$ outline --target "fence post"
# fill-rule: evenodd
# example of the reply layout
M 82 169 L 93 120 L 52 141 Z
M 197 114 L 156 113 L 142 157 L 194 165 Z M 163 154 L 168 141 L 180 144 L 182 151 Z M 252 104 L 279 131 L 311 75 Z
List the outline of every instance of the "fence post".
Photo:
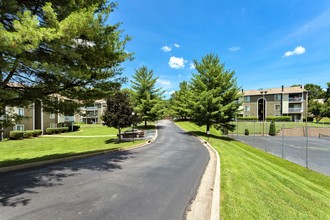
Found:
M 282 134 L 282 149 L 281 154 L 282 160 L 284 157 L 284 124 L 282 124 L 282 130 L 281 128 Z
M 309 152 L 309 148 L 308 144 L 309 146 L 308 133 L 308 127 L 306 122 L 305 132 L 306 136 L 306 168 L 308 168 L 308 157 L 309 155 L 308 156 Z

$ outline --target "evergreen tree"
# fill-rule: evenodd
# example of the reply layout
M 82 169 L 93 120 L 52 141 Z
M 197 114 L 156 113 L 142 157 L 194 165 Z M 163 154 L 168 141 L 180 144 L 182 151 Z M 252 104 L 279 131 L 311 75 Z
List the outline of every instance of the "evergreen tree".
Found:
M 191 85 L 192 86 L 194 106 L 193 111 L 193 118 L 198 126 L 206 125 L 206 131 L 207 133 L 213 124 L 218 129 L 225 131 L 234 129 L 234 126 L 229 123 L 236 115 L 240 104 L 238 103 L 239 95 L 239 88 L 237 87 L 236 80 L 234 77 L 235 72 L 233 71 L 226 70 L 224 64 L 221 64 L 217 55 L 209 54 L 202 58 L 202 59 L 199 63 L 196 59 L 194 62 L 195 67 L 198 73 L 193 74 Z
M 184 81 L 180 83 L 179 87 L 180 89 L 173 94 L 172 97 L 172 108 L 174 112 L 175 116 L 179 117 L 183 119 L 187 119 L 186 118 L 191 116 L 192 112 L 192 101 L 193 95 L 191 89 L 189 88 L 189 84 L 185 81 Z
M 113 127 L 117 129 L 118 129 L 119 139 L 120 142 L 121 140 L 121 132 L 122 128 L 124 128 L 136 123 L 137 119 L 138 116 L 132 114 L 133 112 L 133 107 L 130 102 L 129 95 L 130 94 L 126 91 L 118 91 L 114 93 L 116 94 L 109 96 L 111 97 L 107 99 L 107 108 L 102 118 L 105 123 L 108 127 Z
M 275 136 L 276 134 L 276 128 L 274 120 L 272 120 L 270 124 L 269 131 L 269 135 L 271 136 Z
M 147 66 L 144 66 L 136 70 L 135 75 L 133 75 L 133 80 L 131 80 L 132 86 L 131 86 L 134 92 L 134 105 L 137 112 L 145 123 L 145 128 L 147 125 L 147 121 L 153 121 L 159 119 L 163 115 L 164 109 L 164 104 L 161 96 L 163 92 L 160 92 L 160 88 L 156 89 L 155 84 L 158 78 L 153 76 L 153 70 L 148 70 Z
M 129 38 L 121 36 L 122 32 L 119 28 L 119 24 L 110 25 L 107 19 L 117 4 L 110 3 L 105 0 L 76 1 L 38 0 L 25 1 L 21 0 L 7 0 L 0 3 L 0 92 L 1 96 L 0 106 L 4 115 L 4 106 L 21 106 L 30 104 L 35 100 L 42 100 L 44 108 L 56 108 L 58 99 L 53 99 L 48 95 L 57 94 L 72 99 L 89 101 L 105 97 L 111 90 L 118 89 L 121 83 L 125 82 L 126 78 L 120 77 L 121 69 L 120 64 L 132 56 L 125 51 L 125 45 Z

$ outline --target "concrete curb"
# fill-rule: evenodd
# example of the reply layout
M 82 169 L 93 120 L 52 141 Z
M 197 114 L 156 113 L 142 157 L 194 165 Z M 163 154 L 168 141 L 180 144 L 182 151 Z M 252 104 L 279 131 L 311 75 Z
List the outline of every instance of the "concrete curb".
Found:
M 217 151 L 209 144 L 203 139 L 194 135 L 198 139 L 202 142 L 209 152 L 210 156 L 210 159 L 206 167 L 199 186 L 195 197 L 191 204 L 187 209 L 186 214 L 186 220 L 204 220 L 208 219 L 213 220 L 220 220 L 220 158 Z M 181 127 L 176 124 L 176 126 L 185 131 Z
M 92 153 L 88 153 L 79 155 L 62 158 L 47 160 L 38 162 L 34 162 L 25 164 L 12 166 L 4 167 L 0 168 L 0 173 L 2 173 L 19 170 L 37 167 L 55 163 L 68 161 L 72 160 L 85 158 L 104 154 L 118 152 L 131 150 L 148 145 L 155 141 L 158 136 L 158 131 L 156 126 L 154 138 L 144 143 L 139 144 L 132 147 L 120 148 L 122 149 L 105 150 Z

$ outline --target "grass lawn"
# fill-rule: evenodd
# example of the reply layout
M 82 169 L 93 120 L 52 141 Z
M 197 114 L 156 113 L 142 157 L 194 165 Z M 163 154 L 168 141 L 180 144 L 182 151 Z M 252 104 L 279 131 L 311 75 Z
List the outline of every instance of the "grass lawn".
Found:
M 16 141 L 12 140 L 0 142 L 0 167 L 2 167 L 52 159 L 77 155 L 89 152 L 94 152 L 111 149 L 118 149 L 131 147 L 145 141 L 126 142 L 116 143 L 116 136 L 109 136 L 118 134 L 116 129 L 115 129 L 100 125 L 81 125 L 81 131 L 49 136 L 42 136 L 37 138 L 20 140 Z M 75 136 L 74 138 L 62 137 L 60 136 Z M 98 137 L 98 135 L 110 135 L 103 137 Z M 80 137 L 78 136 L 90 136 L 88 137 Z
M 218 151 L 221 159 L 221 194 L 220 201 L 221 219 L 310 219 L 330 219 L 330 177 L 323 175 L 256 149 L 245 144 L 228 138 L 215 135 L 210 135 L 209 143 Z M 177 124 L 186 130 L 194 133 L 202 138 L 207 139 L 205 132 L 205 127 L 199 127 L 192 123 L 188 122 L 177 122 Z
M 232 122 L 232 124 L 236 125 L 238 129 L 232 132 L 235 134 L 238 132 L 238 134 L 244 134 L 245 129 L 249 129 L 250 134 L 254 134 L 268 133 L 269 131 L 270 122 L 264 122 L 266 123 L 260 122 L 238 121 L 240 122 Z M 281 130 L 283 128 L 288 128 L 305 127 L 305 122 L 275 122 L 276 130 L 277 132 Z M 307 125 L 309 127 L 330 127 L 330 124 L 312 122 L 308 122 Z

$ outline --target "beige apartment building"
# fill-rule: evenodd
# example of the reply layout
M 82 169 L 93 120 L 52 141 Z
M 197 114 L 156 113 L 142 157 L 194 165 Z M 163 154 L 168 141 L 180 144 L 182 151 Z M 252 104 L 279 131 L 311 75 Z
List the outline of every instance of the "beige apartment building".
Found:
M 96 100 L 93 104 L 93 105 L 81 107 L 78 115 L 77 113 L 75 116 L 75 120 L 76 122 L 80 122 L 88 124 L 98 124 L 102 123 L 102 116 L 104 113 L 106 109 L 106 100 Z
M 11 114 L 15 114 L 26 117 L 18 123 L 12 126 L 8 127 L 4 129 L 4 137 L 7 137 L 10 131 L 15 131 L 36 130 L 42 130 L 44 134 L 47 128 L 56 128 L 58 123 L 65 122 L 74 121 L 74 116 L 64 116 L 64 114 L 47 112 L 43 110 L 41 101 L 35 101 L 34 103 L 26 107 L 11 107 L 7 106 L 5 111 Z
M 286 87 L 282 86 L 281 88 L 277 88 L 254 90 L 250 90 L 242 91 L 242 100 L 243 102 L 240 115 L 243 117 L 257 117 L 261 121 L 265 120 L 267 116 L 290 116 L 292 121 L 302 121 L 306 114 L 308 95 L 307 91 L 301 86 L 293 87 Z

